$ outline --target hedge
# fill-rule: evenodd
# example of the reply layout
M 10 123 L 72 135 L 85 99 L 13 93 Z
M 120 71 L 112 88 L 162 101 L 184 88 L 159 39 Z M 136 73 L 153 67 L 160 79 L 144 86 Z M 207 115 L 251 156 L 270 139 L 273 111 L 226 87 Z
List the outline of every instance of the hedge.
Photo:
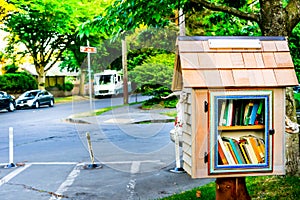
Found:
M 0 75 L 0 89 L 1 91 L 5 91 L 12 94 L 22 93 L 28 90 L 37 89 L 38 87 L 37 81 L 36 80 L 33 76 L 26 72 L 19 72 L 15 73 L 9 73 L 2 75 Z

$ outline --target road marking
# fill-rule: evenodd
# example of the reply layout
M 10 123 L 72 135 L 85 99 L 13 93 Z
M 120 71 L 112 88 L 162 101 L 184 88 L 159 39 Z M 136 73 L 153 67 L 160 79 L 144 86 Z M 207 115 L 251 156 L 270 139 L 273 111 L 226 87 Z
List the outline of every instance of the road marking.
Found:
M 138 173 L 140 169 L 141 162 L 139 161 L 133 161 L 131 167 L 131 171 L 129 171 L 133 174 Z
M 31 164 L 27 164 L 29 165 L 25 165 L 24 167 L 18 167 L 18 168 L 7 175 L 0 180 L 0 186 L 1 186 L 6 183 L 13 178 L 23 171 L 31 166 Z
M 129 161 L 120 161 L 106 162 L 102 162 L 99 164 L 130 164 L 135 162 L 144 163 L 148 163 L 146 162 L 151 163 L 161 163 L 161 161 L 159 160 L 133 160 Z
M 55 193 L 56 194 L 63 195 L 63 193 L 67 191 L 68 188 L 72 185 L 76 178 L 80 173 L 80 169 L 79 165 L 76 165 L 68 176 L 66 180 L 62 183 Z M 61 197 L 57 197 L 53 195 L 49 200 L 54 200 L 61 199 Z
M 36 165 L 75 165 L 79 163 L 77 162 L 30 162 L 27 164 Z

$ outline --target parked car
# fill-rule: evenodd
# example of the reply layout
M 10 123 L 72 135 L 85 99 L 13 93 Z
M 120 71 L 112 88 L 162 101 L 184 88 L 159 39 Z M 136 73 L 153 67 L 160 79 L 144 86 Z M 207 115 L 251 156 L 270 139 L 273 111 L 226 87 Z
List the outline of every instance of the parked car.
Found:
M 9 112 L 13 112 L 15 109 L 16 108 L 15 97 L 3 91 L 0 91 L 0 110 L 5 109 L 9 111 Z
M 54 106 L 54 96 L 49 92 L 45 90 L 31 90 L 29 91 L 28 91 L 19 96 L 16 100 L 16 107 L 17 109 L 29 107 L 27 108 L 39 108 L 40 106 L 47 105 L 50 107 Z

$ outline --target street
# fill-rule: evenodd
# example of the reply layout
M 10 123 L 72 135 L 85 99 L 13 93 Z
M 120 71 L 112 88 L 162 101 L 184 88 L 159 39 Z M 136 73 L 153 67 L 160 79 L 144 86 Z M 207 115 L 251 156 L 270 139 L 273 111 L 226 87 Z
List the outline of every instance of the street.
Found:
M 137 124 L 123 123 L 129 119 L 125 117 L 118 121 L 114 121 L 114 115 L 132 115 L 131 110 L 127 110 L 112 111 L 99 118 L 95 117 L 89 118 L 88 123 L 70 123 L 63 120 L 74 114 L 90 111 L 91 107 L 89 101 L 71 102 L 73 103 L 56 104 L 53 108 L 45 107 L 38 109 L 29 109 L 19 110 L 12 112 L 0 111 L 0 162 L 2 166 L 9 161 L 8 134 L 9 127 L 13 127 L 14 139 L 14 163 L 23 163 L 26 165 L 14 168 L 0 168 L 0 199 L 33 199 L 100 199 L 155 199 L 192 188 L 212 181 L 204 179 L 192 179 L 186 174 L 173 174 L 168 171 L 175 167 L 174 145 L 169 138 L 169 133 L 174 123 L 153 123 Z M 93 99 L 92 110 L 122 104 L 122 98 Z M 87 132 L 91 133 L 92 147 L 96 162 L 101 164 L 100 169 L 84 169 L 85 163 L 91 163 L 86 137 Z M 129 102 L 142 101 L 142 96 L 133 96 Z

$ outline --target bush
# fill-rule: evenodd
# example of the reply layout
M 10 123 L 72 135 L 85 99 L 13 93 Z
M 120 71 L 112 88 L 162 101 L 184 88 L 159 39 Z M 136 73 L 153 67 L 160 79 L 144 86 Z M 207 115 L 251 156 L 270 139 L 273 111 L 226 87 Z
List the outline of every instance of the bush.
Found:
M 28 90 L 37 89 L 38 87 L 38 85 L 36 79 L 30 74 L 26 72 L 20 72 L 16 73 L 8 73 L 0 76 L 0 90 L 6 91 L 6 92 L 14 94 L 18 93 L 22 93 Z
M 156 104 L 160 104 L 161 106 L 171 108 L 175 107 L 177 102 L 177 98 L 173 98 L 164 100 L 160 97 L 166 96 L 172 92 L 170 89 L 172 83 L 173 71 L 175 56 L 174 54 L 161 54 L 149 58 L 141 65 L 136 67 L 131 71 L 129 73 L 129 77 L 132 81 L 136 83 L 138 88 L 143 94 L 153 96 L 153 98 L 146 101 L 143 105 L 144 108 L 149 107 Z

